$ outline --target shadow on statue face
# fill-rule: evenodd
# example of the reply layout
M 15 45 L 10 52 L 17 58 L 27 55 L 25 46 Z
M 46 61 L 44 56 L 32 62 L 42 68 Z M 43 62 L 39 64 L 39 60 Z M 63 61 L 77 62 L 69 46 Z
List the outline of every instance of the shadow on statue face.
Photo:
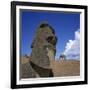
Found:
M 55 47 L 57 40 L 56 36 L 49 36 L 47 39 L 48 43 L 50 43 L 54 45 Z

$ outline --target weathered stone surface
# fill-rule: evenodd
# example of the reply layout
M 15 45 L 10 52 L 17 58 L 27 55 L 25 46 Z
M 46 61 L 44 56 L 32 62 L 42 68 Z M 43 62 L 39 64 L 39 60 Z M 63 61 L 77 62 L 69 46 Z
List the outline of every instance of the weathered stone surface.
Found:
M 29 68 L 31 73 L 30 77 L 52 77 L 53 75 L 52 69 L 51 66 L 50 60 L 54 60 L 55 55 L 56 51 L 56 46 L 57 38 L 56 38 L 54 29 L 49 25 L 46 23 L 41 23 L 37 30 L 35 34 L 35 37 L 33 41 L 31 46 L 32 50 L 32 52 L 30 58 L 30 68 Z M 25 73 L 24 77 L 26 75 Z
M 43 77 L 53 77 L 52 66 L 50 61 L 53 60 L 54 60 L 56 51 L 56 46 L 57 38 L 56 38 L 54 29 L 49 25 L 46 23 L 41 23 L 39 27 L 38 26 L 37 30 L 35 34 L 35 37 L 33 41 L 31 46 L 32 50 L 31 55 L 29 59 L 30 59 L 29 63 L 26 63 L 21 66 L 21 72 L 22 72 L 20 76 L 22 77 L 20 78 L 28 78 Z
M 32 67 L 28 61 L 27 63 L 23 64 L 21 64 L 21 70 L 20 68 L 21 72 L 20 75 L 21 73 L 20 77 L 23 78 L 33 78 L 37 77 L 37 74 Z
M 32 62 L 40 67 L 48 69 L 52 68 L 50 66 L 50 57 L 47 55 L 49 55 L 48 52 L 51 51 L 52 51 L 53 57 L 55 57 L 56 50 L 56 46 L 57 38 L 56 38 L 54 29 L 49 25 L 46 23 L 41 23 L 41 24 L 38 28 L 36 32 L 35 37 L 31 46 L 32 48 L 31 60 Z

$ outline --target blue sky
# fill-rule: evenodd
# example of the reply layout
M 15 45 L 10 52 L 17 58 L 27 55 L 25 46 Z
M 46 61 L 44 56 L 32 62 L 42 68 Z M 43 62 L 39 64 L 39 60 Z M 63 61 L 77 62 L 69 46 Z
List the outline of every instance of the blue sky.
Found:
M 24 54 L 30 55 L 31 51 L 32 51 L 31 48 L 31 44 L 33 40 L 35 34 L 35 30 L 36 31 L 39 24 L 43 21 L 47 21 L 49 25 L 50 24 L 55 30 L 56 35 L 58 39 L 58 41 L 56 47 L 56 58 L 59 58 L 60 54 L 62 54 L 65 50 L 66 45 L 69 40 L 74 40 L 75 38 L 75 33 L 80 27 L 80 14 L 78 13 L 72 13 L 56 12 L 49 12 L 45 11 L 47 12 L 35 11 L 24 11 L 26 10 L 22 11 L 21 16 L 21 55 L 26 55 Z

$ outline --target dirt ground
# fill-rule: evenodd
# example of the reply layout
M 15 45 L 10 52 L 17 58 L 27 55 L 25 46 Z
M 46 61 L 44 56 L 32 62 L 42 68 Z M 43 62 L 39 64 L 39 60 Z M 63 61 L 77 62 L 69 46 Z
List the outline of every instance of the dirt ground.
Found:
M 52 68 L 53 72 L 55 77 L 64 76 L 76 76 L 80 75 L 80 62 L 79 61 L 67 60 L 69 61 L 65 60 L 64 60 L 62 61 L 53 61 Z
M 80 74 L 80 61 L 78 60 L 57 60 L 59 61 L 55 60 L 53 61 L 51 61 L 51 65 L 54 76 L 55 77 L 68 76 L 79 76 Z M 25 65 L 29 65 L 27 63 L 29 62 L 29 58 L 27 57 L 21 57 L 21 66 L 27 64 Z M 27 68 L 29 71 L 28 67 Z M 25 73 L 25 70 L 24 71 Z

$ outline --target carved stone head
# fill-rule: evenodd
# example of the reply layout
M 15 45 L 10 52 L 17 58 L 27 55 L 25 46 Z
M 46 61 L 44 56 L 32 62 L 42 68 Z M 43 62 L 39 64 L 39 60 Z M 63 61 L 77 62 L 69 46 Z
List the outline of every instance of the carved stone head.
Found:
M 49 24 L 45 23 L 41 23 L 39 27 L 38 26 L 37 30 L 35 34 L 35 37 L 33 41 L 31 46 L 32 50 L 31 56 L 31 60 L 34 64 L 40 66 L 38 67 L 46 68 L 50 68 L 50 60 L 54 59 L 56 51 L 56 49 L 57 37 L 55 35 L 55 31 Z

